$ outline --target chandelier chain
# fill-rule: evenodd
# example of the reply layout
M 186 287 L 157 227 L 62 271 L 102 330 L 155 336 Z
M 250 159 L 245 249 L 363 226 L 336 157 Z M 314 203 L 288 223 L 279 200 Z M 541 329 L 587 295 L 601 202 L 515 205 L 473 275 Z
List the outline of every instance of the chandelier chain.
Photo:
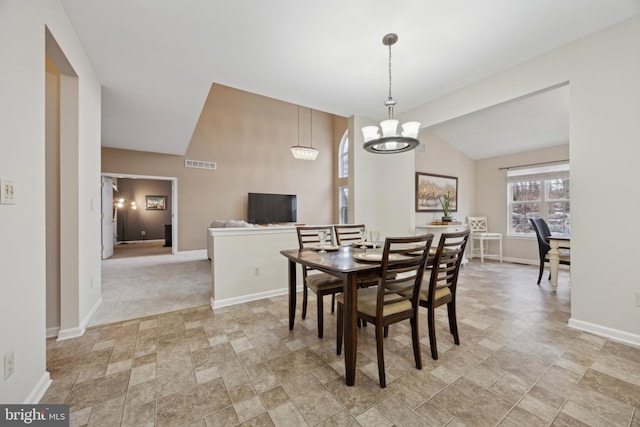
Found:
M 388 65 L 389 73 L 389 91 L 388 100 L 392 100 L 392 95 L 391 88 L 392 84 L 391 67 L 391 44 L 389 44 L 389 67 Z

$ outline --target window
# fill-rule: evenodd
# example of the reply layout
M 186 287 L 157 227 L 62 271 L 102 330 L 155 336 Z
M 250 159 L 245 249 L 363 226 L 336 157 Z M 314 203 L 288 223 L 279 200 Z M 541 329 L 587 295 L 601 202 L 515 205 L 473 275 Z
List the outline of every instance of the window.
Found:
M 348 129 L 344 134 L 342 138 L 341 142 L 339 146 L 338 160 L 339 170 L 339 178 L 345 178 L 349 176 L 349 146 Z
M 509 170 L 507 174 L 508 181 L 507 188 L 509 216 L 508 234 L 518 236 L 535 235 L 528 219 L 541 217 L 547 222 L 551 231 L 557 233 L 570 234 L 570 189 L 569 164 L 551 166 L 523 169 Z
M 348 186 L 341 186 L 338 191 L 339 195 L 339 224 L 349 224 L 348 217 Z

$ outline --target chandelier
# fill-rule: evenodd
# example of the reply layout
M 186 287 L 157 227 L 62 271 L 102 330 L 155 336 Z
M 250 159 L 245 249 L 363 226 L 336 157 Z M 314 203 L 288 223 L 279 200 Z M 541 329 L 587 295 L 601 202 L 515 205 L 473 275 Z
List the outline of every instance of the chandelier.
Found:
M 300 107 L 298 104 L 298 144 L 291 147 L 291 151 L 295 159 L 306 160 L 315 160 L 319 154 L 318 150 L 312 147 L 312 122 L 313 110 L 310 110 L 310 147 L 300 145 Z
M 383 104 L 388 108 L 388 119 L 381 122 L 380 127 L 383 136 L 380 135 L 378 126 L 367 126 L 362 128 L 365 143 L 363 147 L 367 152 L 382 154 L 389 154 L 409 151 L 417 147 L 420 144 L 417 138 L 419 130 L 420 123 L 415 121 L 407 122 L 402 124 L 402 131 L 399 135 L 397 130 L 399 122 L 393 118 L 393 110 L 396 103 L 391 94 L 391 46 L 397 42 L 398 38 L 397 34 L 391 33 L 383 36 L 383 44 L 389 47 L 389 92 L 387 101 Z

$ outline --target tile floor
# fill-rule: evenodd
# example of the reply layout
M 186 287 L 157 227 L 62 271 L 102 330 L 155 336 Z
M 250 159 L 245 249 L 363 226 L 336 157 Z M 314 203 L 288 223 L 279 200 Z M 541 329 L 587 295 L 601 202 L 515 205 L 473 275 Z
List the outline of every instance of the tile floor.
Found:
M 307 426 L 613 426 L 640 427 L 640 349 L 566 327 L 570 312 L 568 273 L 561 273 L 558 294 L 551 293 L 547 281 L 536 287 L 537 267 L 473 261 L 462 270 L 459 286 L 458 311 L 461 346 L 454 346 L 446 324 L 446 309 L 440 308 L 437 316 L 439 360 L 430 359 L 425 315 L 420 320 L 424 369 L 414 369 L 408 324 L 394 324 L 385 343 L 388 388 L 378 388 L 374 331 L 371 327 L 359 330 L 356 387 L 345 386 L 343 358 L 335 355 L 335 315 L 326 312 L 324 339 L 317 339 L 314 303 L 310 303 L 307 320 L 300 320 L 299 307 L 294 331 L 288 331 L 287 296 L 262 300 L 213 311 L 207 306 L 89 329 L 83 337 L 60 342 L 47 341 L 47 367 L 54 381 L 41 402 L 70 404 L 71 425 L 108 426 Z

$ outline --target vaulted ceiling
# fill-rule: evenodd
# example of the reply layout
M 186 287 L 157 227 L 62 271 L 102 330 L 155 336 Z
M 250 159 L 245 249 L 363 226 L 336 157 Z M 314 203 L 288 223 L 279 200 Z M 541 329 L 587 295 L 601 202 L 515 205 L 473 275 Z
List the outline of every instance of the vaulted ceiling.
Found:
M 383 105 L 388 89 L 388 49 L 382 45 L 382 35 L 394 31 L 400 39 L 392 49 L 393 97 L 398 101 L 397 114 L 572 41 L 640 13 L 640 0 L 473 0 L 437 1 L 327 0 L 312 2 L 293 0 L 184 0 L 61 0 L 103 86 L 102 116 L 102 146 L 184 155 L 211 85 L 216 83 L 343 116 L 356 115 L 380 120 L 387 113 Z M 503 154 L 505 143 L 512 151 L 514 142 L 498 142 L 511 132 L 504 125 L 516 121 L 515 113 L 488 109 L 483 120 L 500 120 L 502 126 L 480 125 L 476 116 L 440 125 L 433 129 L 474 159 Z M 552 116 L 554 130 L 563 119 L 567 123 L 568 95 L 559 91 L 551 108 L 538 119 L 532 115 L 554 101 L 552 94 L 537 104 L 532 98 L 526 105 L 506 104 L 499 107 L 515 107 L 535 122 Z M 527 150 L 541 144 L 526 137 Z M 475 134 L 476 142 L 472 143 L 464 135 Z M 509 116 L 511 120 L 501 120 L 495 113 Z M 557 136 L 545 135 L 545 140 L 558 140 Z M 487 134 L 478 141 L 479 131 Z

